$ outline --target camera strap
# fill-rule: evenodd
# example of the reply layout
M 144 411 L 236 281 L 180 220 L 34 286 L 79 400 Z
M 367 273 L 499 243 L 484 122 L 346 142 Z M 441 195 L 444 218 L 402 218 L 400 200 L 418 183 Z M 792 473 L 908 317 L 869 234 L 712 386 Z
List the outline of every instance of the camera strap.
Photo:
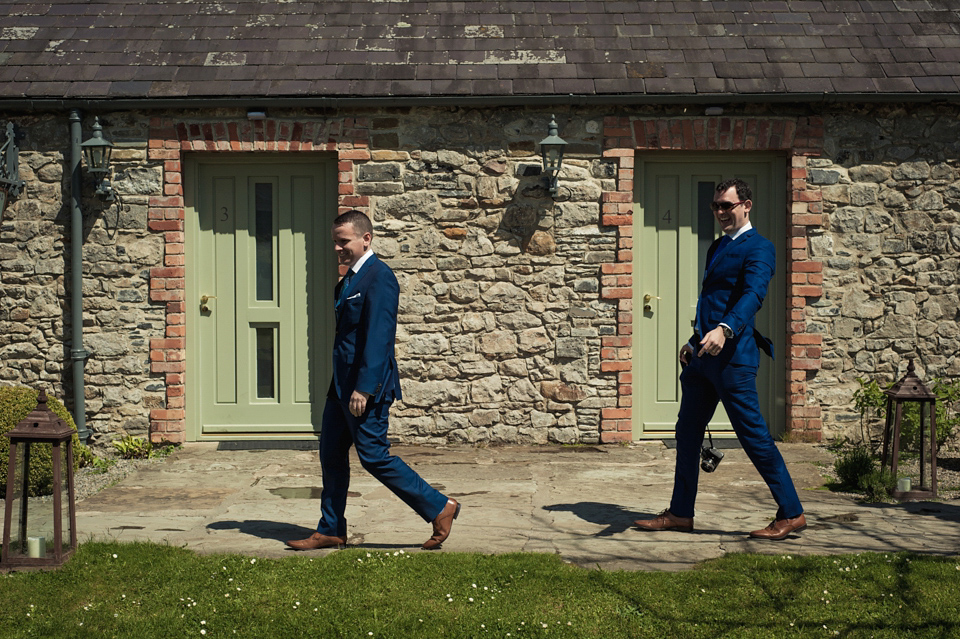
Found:
M 712 434 L 710 430 L 709 425 L 707 425 L 706 428 L 707 433 L 709 440 L 709 447 L 703 444 L 702 445 L 702 449 L 705 450 L 709 448 L 714 448 L 714 444 L 712 438 Z

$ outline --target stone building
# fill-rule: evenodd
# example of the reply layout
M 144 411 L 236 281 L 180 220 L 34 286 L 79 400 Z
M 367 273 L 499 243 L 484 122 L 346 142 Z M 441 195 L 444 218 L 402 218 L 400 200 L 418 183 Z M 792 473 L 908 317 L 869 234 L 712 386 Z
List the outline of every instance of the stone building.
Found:
M 755 183 L 753 224 L 777 246 L 779 264 L 759 323 L 776 344 L 777 359 L 762 363 L 760 381 L 767 419 L 776 434 L 814 441 L 846 434 L 859 418 L 851 402 L 857 377 L 891 381 L 914 356 L 923 376 L 960 377 L 957 274 L 960 255 L 960 13 L 954 3 L 937 0 L 846 2 L 417 2 L 103 3 L 68 1 L 20 4 L 15 15 L 0 16 L 0 123 L 13 122 L 24 192 L 7 205 L 0 228 L 0 384 L 46 385 L 76 408 L 75 361 L 83 368 L 84 417 L 96 443 L 129 433 L 173 442 L 253 438 L 302 438 L 318 430 L 329 370 L 335 263 L 327 229 L 336 212 L 358 207 L 375 220 L 374 250 L 392 266 L 402 284 L 398 347 L 404 399 L 394 406 L 393 437 L 410 443 L 592 443 L 670 437 L 678 403 L 676 351 L 688 336 L 706 247 L 717 233 L 707 205 L 716 182 L 737 174 Z M 82 169 L 77 232 L 72 228 L 73 130 L 88 140 L 96 120 L 112 144 L 112 203 L 94 193 L 94 179 Z M 555 196 L 547 190 L 538 145 L 554 116 L 567 146 Z M 71 300 L 82 292 L 82 348 L 75 348 Z M 71 255 L 82 265 L 82 291 L 73 290 Z

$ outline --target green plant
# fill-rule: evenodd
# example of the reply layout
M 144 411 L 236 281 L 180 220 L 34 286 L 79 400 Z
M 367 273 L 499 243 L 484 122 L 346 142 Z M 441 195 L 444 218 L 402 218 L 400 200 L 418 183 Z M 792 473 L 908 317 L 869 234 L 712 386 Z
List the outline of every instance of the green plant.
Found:
M 30 388 L 22 387 L 1 387 L 0 392 L 0 478 L 6 479 L 9 456 L 10 438 L 1 435 L 11 430 L 37 406 L 38 391 Z M 38 496 L 50 494 L 52 490 L 52 444 L 32 444 L 30 448 L 31 452 L 31 461 L 28 482 L 28 491 L 30 496 Z M 48 407 L 76 431 L 74 422 L 68 411 L 58 399 L 48 394 Z M 75 467 L 79 465 L 79 460 L 85 456 L 80 450 L 79 442 L 75 433 L 73 437 L 74 463 Z
M 179 444 L 167 443 L 162 443 L 160 444 L 154 444 L 150 454 L 150 458 L 165 458 L 172 454 L 179 446 Z
M 868 380 L 858 377 L 856 380 L 860 387 L 853 395 L 854 404 L 861 414 L 863 416 L 871 410 L 875 411 L 875 415 L 880 418 L 885 417 L 886 395 L 875 380 Z
M 113 441 L 113 445 L 120 457 L 124 459 L 146 459 L 152 456 L 153 447 L 151 442 L 145 438 L 135 437 L 127 435 L 121 439 Z
M 834 468 L 840 485 L 850 490 L 863 491 L 866 501 L 886 501 L 892 492 L 897 480 L 887 470 L 877 468 L 876 461 L 867 447 L 863 446 L 856 446 L 840 453 L 834 464 Z
M 834 463 L 834 469 L 841 485 L 849 488 L 860 489 L 863 478 L 874 472 L 876 468 L 874 459 L 869 450 L 862 446 L 858 446 L 841 453 Z
M 97 474 L 101 474 L 105 473 L 112 467 L 116 465 L 117 461 L 113 459 L 108 458 L 96 457 L 92 465 L 95 470 Z
M 98 458 L 90 447 L 82 443 L 75 446 L 76 467 L 79 468 L 94 466 Z
M 952 436 L 955 430 L 960 427 L 960 379 L 954 379 L 946 381 L 941 378 L 936 378 L 933 383 L 932 390 L 937 397 L 937 405 L 936 420 L 938 445 Z
M 894 489 L 896 484 L 896 478 L 888 471 L 884 469 L 875 469 L 860 478 L 859 487 L 864 493 L 866 500 L 872 502 L 879 502 L 888 500 Z
M 958 411 L 960 403 L 960 379 L 946 381 L 936 377 L 928 387 L 937 398 L 936 411 L 937 445 L 941 446 L 951 437 L 956 428 L 960 427 L 960 415 Z M 901 416 L 900 437 L 900 448 L 904 451 L 919 451 L 920 437 L 920 408 L 924 407 L 924 440 L 929 447 L 929 413 L 926 405 L 918 402 L 904 402 Z M 855 406 L 861 414 L 861 428 L 871 412 L 875 419 L 882 420 L 886 417 L 886 407 L 887 397 L 876 381 L 856 378 L 860 388 L 854 392 L 853 398 Z M 887 388 L 893 387 L 893 382 Z
M 854 404 L 860 413 L 861 441 L 866 444 L 870 441 L 868 423 L 884 420 L 886 405 L 886 395 L 875 380 L 867 380 L 859 377 L 855 379 L 860 387 L 853 393 Z

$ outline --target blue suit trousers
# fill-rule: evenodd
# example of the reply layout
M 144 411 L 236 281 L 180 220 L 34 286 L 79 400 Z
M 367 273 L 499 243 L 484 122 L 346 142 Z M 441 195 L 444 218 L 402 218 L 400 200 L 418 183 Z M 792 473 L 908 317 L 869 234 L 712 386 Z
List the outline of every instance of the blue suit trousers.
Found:
M 349 448 L 355 445 L 362 466 L 426 521 L 431 522 L 438 516 L 447 503 L 447 498 L 428 484 L 400 458 L 390 454 L 387 434 L 389 409 L 392 401 L 374 403 L 371 398 L 363 415 L 356 417 L 349 412 L 347 405 L 334 398 L 328 398 L 324 410 L 319 453 L 322 468 L 321 517 L 316 532 L 332 536 L 347 536 L 345 511 L 350 479 Z
M 677 452 L 674 489 L 669 512 L 679 517 L 693 517 L 698 486 L 700 453 L 706 427 L 715 412 L 718 402 L 722 402 L 742 447 L 768 486 L 778 507 L 776 519 L 793 518 L 804 512 L 799 498 L 784 461 L 760 412 L 756 383 L 757 366 L 726 364 L 722 359 L 706 355 L 700 358 L 693 356 L 681 374 L 682 397 L 676 430 Z

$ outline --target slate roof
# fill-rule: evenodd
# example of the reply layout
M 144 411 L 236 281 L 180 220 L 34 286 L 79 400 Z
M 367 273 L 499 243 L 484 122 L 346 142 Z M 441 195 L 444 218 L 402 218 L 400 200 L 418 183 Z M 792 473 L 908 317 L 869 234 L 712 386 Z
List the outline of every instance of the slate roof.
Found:
M 960 93 L 960 0 L 578 1 L 574 0 L 494 1 L 248 1 L 0 0 L 0 104 L 80 101 L 275 99 L 350 100 L 387 98 L 395 102 L 485 100 L 493 101 L 578 100 L 668 101 L 680 98 L 698 100 L 889 98 L 949 99 Z

